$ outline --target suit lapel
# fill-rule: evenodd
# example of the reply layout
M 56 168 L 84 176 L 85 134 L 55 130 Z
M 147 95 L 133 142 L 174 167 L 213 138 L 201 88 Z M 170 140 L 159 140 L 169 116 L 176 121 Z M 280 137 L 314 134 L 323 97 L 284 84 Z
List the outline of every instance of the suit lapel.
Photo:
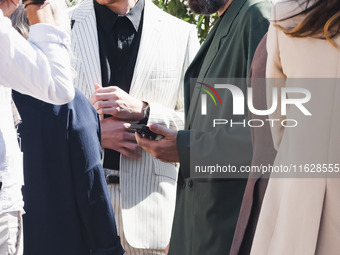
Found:
M 79 89 L 86 92 L 86 94 L 90 93 L 91 95 L 94 91 L 94 83 L 98 83 L 101 84 L 101 73 L 99 51 L 97 31 L 96 20 L 95 13 L 92 0 L 85 0 L 74 12 L 72 18 L 73 22 L 72 41 L 74 41 L 75 45 L 74 49 L 77 51 L 78 60 L 81 66 L 78 71 L 80 73 L 77 75 L 83 75 L 85 79 L 85 84 L 79 84 L 79 86 L 87 86 Z
M 206 75 L 209 69 L 217 54 L 220 47 L 220 42 L 222 38 L 228 35 L 230 28 L 241 9 L 244 4 L 247 0 L 233 0 L 233 1 L 221 19 L 221 23 L 218 27 L 216 31 L 215 35 L 211 44 L 212 47 L 209 48 L 206 58 L 203 64 L 199 74 L 199 77 L 206 77 Z M 231 77 L 229 78 L 233 78 L 235 77 Z
M 135 67 L 133 78 L 131 83 L 130 94 L 135 97 L 139 98 L 145 86 L 147 85 L 147 81 L 153 69 L 154 63 L 157 58 L 157 53 L 156 49 L 160 47 L 159 42 L 160 42 L 161 34 L 160 26 L 162 21 L 162 17 L 159 14 L 158 8 L 154 6 L 150 0 L 146 0 L 145 3 L 142 33 L 140 45 Z
M 228 35 L 231 26 L 234 20 L 237 16 L 242 7 L 247 0 L 233 0 L 233 1 L 226 11 L 224 15 L 219 20 L 214 27 L 207 38 L 197 55 L 198 55 L 197 61 L 192 64 L 196 68 L 197 64 L 202 57 L 205 57 L 198 76 L 198 81 L 203 81 L 204 77 L 211 78 L 217 78 L 215 77 L 207 77 L 207 73 L 210 67 L 217 55 L 220 46 L 220 42 L 222 38 Z M 192 120 L 192 117 L 197 107 L 197 103 L 202 90 L 198 89 L 194 89 L 190 100 L 190 104 L 187 115 L 185 124 L 185 128 L 188 129 Z M 191 87 L 189 83 L 189 89 Z
M 197 78 L 193 77 L 196 69 L 201 62 L 203 57 L 204 59 L 216 32 L 216 29 L 220 21 L 217 21 L 216 25 L 215 25 L 209 33 L 206 39 L 199 50 L 194 59 L 188 68 L 185 79 L 185 112 L 186 114 L 185 129 L 188 129 L 190 125 L 190 121 L 195 108 L 195 104 L 193 104 L 193 98 L 197 98 L 199 95 L 199 89 L 194 89 L 193 93 L 191 90 L 192 88 L 190 79 L 193 78 Z M 200 75 L 197 79 L 197 81 L 202 81 Z M 198 85 L 199 88 L 202 85 Z

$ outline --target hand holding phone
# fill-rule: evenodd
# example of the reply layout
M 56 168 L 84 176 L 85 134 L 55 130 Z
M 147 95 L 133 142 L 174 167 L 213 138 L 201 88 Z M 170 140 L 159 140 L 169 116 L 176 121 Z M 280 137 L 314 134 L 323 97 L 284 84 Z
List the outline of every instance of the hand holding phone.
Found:
M 159 134 L 157 134 L 151 131 L 147 125 L 141 124 L 131 124 L 130 129 L 135 132 L 139 133 L 143 138 L 147 138 L 151 140 L 160 140 L 165 137 L 164 136 Z

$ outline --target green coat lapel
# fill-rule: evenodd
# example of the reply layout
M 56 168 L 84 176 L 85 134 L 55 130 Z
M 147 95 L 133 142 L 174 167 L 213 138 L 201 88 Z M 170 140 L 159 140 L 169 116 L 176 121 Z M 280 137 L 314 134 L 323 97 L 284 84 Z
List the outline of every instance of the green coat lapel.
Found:
M 207 77 L 207 74 L 209 68 L 214 60 L 215 59 L 220 47 L 220 40 L 228 34 L 231 26 L 233 22 L 239 13 L 239 12 L 244 4 L 247 0 L 233 0 L 233 1 L 229 7 L 226 11 L 221 19 L 221 21 L 217 28 L 215 35 L 212 41 L 211 46 L 208 51 L 205 59 L 200 71 L 199 76 L 201 78 Z M 213 77 L 208 77 L 209 78 L 215 78 Z
M 185 92 L 185 115 L 187 121 L 185 123 L 185 129 L 188 129 L 190 117 L 193 111 L 192 103 L 191 102 L 191 98 L 193 98 L 197 96 L 196 94 L 199 92 L 196 88 L 191 95 L 191 81 L 189 81 L 193 78 L 198 78 L 193 76 L 196 70 L 200 64 L 202 60 L 202 58 L 205 58 L 207 51 L 208 51 L 217 29 L 218 25 L 221 21 L 219 19 L 208 35 L 192 62 L 188 68 L 186 73 L 185 76 L 185 88 L 184 86 Z
M 186 94 L 185 102 L 186 106 L 185 113 L 186 111 L 186 116 L 185 129 L 189 129 L 190 123 L 192 119 L 193 114 L 197 106 L 197 104 L 201 91 L 200 89 L 195 89 L 191 96 L 190 87 L 191 89 L 190 78 L 196 78 L 192 76 L 201 60 L 201 59 L 205 57 L 198 76 L 198 81 L 202 82 L 205 77 L 210 78 L 206 76 L 209 68 L 216 57 L 219 49 L 221 39 L 227 35 L 234 20 L 237 16 L 242 7 L 247 0 L 233 0 L 233 1 L 224 14 L 218 21 L 213 28 L 204 42 L 200 49 L 189 68 L 186 74 L 185 84 Z M 198 88 L 202 86 L 203 85 L 198 85 Z

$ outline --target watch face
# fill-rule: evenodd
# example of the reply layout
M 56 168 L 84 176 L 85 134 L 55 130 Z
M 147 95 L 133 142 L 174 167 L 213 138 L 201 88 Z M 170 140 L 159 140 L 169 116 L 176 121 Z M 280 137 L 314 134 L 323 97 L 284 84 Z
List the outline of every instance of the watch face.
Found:
M 144 118 L 148 118 L 149 116 L 150 111 L 150 107 L 148 103 L 143 101 L 143 102 L 147 104 L 147 105 L 143 110 Z

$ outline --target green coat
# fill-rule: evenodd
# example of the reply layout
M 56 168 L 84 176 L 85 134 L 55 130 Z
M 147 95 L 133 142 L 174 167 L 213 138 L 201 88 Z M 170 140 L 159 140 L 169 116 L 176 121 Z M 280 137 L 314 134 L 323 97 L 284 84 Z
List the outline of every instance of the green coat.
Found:
M 217 162 L 221 162 L 217 155 L 222 155 L 222 162 L 237 166 L 250 165 L 252 154 L 250 131 L 249 127 L 223 127 L 212 129 L 210 121 L 214 118 L 232 119 L 243 118 L 247 119 L 247 115 L 234 117 L 232 113 L 232 101 L 229 94 L 225 93 L 221 96 L 223 107 L 218 108 L 208 105 L 209 110 L 207 116 L 201 117 L 200 102 L 202 90 L 191 88 L 190 80 L 199 69 L 198 81 L 204 81 L 208 78 L 244 78 L 248 77 L 253 56 L 258 44 L 268 29 L 271 4 L 270 0 L 233 0 L 229 7 L 213 28 L 187 71 L 185 78 L 185 98 L 186 130 L 178 132 L 177 143 L 181 166 L 178 181 L 176 206 L 170 245 L 169 255 L 225 255 L 229 253 L 247 179 L 190 178 L 190 165 L 207 161 L 212 158 Z M 246 83 L 238 87 L 246 94 Z

